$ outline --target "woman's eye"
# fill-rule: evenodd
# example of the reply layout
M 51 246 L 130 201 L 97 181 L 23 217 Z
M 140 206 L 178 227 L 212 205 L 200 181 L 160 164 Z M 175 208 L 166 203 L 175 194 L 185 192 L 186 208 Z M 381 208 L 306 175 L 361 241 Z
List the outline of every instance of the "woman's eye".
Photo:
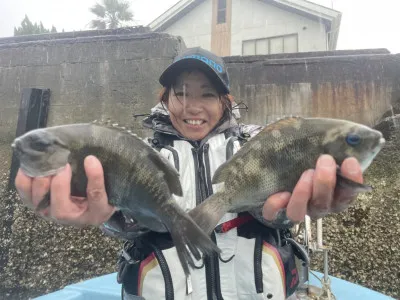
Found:
M 182 92 L 178 92 L 174 94 L 178 97 L 188 97 L 188 96 L 187 92 L 186 94 Z

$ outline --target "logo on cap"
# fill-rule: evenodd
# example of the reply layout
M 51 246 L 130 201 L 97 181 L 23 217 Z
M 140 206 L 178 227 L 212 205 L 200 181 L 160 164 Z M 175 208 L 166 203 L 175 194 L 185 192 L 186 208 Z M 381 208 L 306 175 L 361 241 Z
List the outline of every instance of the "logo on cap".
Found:
M 178 61 L 182 59 L 191 58 L 197 59 L 202 61 L 210 66 L 215 70 L 220 73 L 223 73 L 223 68 L 222 66 L 211 59 L 208 58 L 204 56 L 194 54 L 192 55 L 187 55 L 179 58 L 175 61 Z

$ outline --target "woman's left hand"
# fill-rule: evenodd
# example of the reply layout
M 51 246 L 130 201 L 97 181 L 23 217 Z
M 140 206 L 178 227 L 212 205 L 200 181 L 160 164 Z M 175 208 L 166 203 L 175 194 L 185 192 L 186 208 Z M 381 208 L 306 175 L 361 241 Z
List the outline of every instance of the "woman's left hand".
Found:
M 313 219 L 321 218 L 331 213 L 340 212 L 346 209 L 356 197 L 357 193 L 348 189 L 335 189 L 336 181 L 336 163 L 332 156 L 328 155 L 322 155 L 317 162 L 315 170 L 308 170 L 304 172 L 293 191 L 293 193 L 284 192 L 275 194 L 269 197 L 265 203 L 263 209 L 263 214 L 264 218 L 270 221 L 275 220 L 277 215 L 282 209 L 286 209 L 286 215 L 292 222 L 297 223 L 303 221 L 306 214 Z M 348 158 L 341 164 L 341 172 L 343 176 L 356 182 L 363 183 L 363 177 L 361 167 L 356 158 Z

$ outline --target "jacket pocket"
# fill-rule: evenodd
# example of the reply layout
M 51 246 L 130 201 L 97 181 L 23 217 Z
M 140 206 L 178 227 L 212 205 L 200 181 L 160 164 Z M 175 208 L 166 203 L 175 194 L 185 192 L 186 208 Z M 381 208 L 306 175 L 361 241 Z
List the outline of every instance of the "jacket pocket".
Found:
M 123 292 L 129 295 L 141 297 L 146 300 L 150 300 L 154 299 L 161 300 L 186 300 L 191 299 L 190 291 L 188 294 L 188 284 L 182 267 L 179 260 L 175 247 L 171 247 L 163 250 L 156 248 L 142 260 L 134 264 L 128 264 L 124 275 L 122 279 L 122 284 Z
M 174 298 L 172 278 L 168 267 L 165 263 L 165 258 L 161 251 L 161 255 L 155 251 L 150 254 L 143 260 L 134 264 L 128 264 L 122 282 L 123 288 L 127 294 L 131 295 L 140 296 L 146 299 L 158 299 L 173 300 Z
M 258 244 L 255 248 L 255 253 L 259 251 L 261 259 L 261 268 L 255 268 L 256 288 L 258 292 L 262 292 L 266 299 L 285 299 L 294 293 L 299 283 L 299 279 L 295 261 L 295 258 L 292 245 L 290 244 L 277 245 L 266 239 L 259 239 Z
M 275 229 L 269 228 L 255 221 L 244 225 L 238 230 L 239 236 L 237 250 L 235 260 L 236 263 L 237 285 L 243 287 L 238 289 L 238 294 L 250 294 L 261 295 L 263 299 L 283 300 L 293 294 L 298 285 L 299 281 L 295 260 L 295 256 L 293 246 L 285 241 L 284 234 Z
M 253 254 L 255 253 L 256 246 L 254 238 L 245 238 L 238 235 L 235 257 L 233 258 L 234 266 L 234 274 L 232 274 L 232 279 L 235 280 L 237 293 L 237 299 L 243 300 L 247 299 L 258 300 L 263 300 L 263 293 L 256 291 L 255 268 L 254 262 L 256 258 Z

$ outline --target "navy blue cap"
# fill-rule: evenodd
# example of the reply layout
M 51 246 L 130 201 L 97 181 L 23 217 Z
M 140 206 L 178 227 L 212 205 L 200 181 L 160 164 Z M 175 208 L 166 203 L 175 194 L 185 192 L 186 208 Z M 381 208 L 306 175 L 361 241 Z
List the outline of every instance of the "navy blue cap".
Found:
M 218 89 L 227 94 L 230 92 L 229 83 L 229 78 L 227 73 L 225 64 L 222 58 L 200 47 L 195 47 L 186 49 L 176 57 L 173 62 L 161 75 L 158 81 L 164 86 L 173 85 L 177 77 L 182 71 L 195 68 L 203 71 L 206 75 Z

